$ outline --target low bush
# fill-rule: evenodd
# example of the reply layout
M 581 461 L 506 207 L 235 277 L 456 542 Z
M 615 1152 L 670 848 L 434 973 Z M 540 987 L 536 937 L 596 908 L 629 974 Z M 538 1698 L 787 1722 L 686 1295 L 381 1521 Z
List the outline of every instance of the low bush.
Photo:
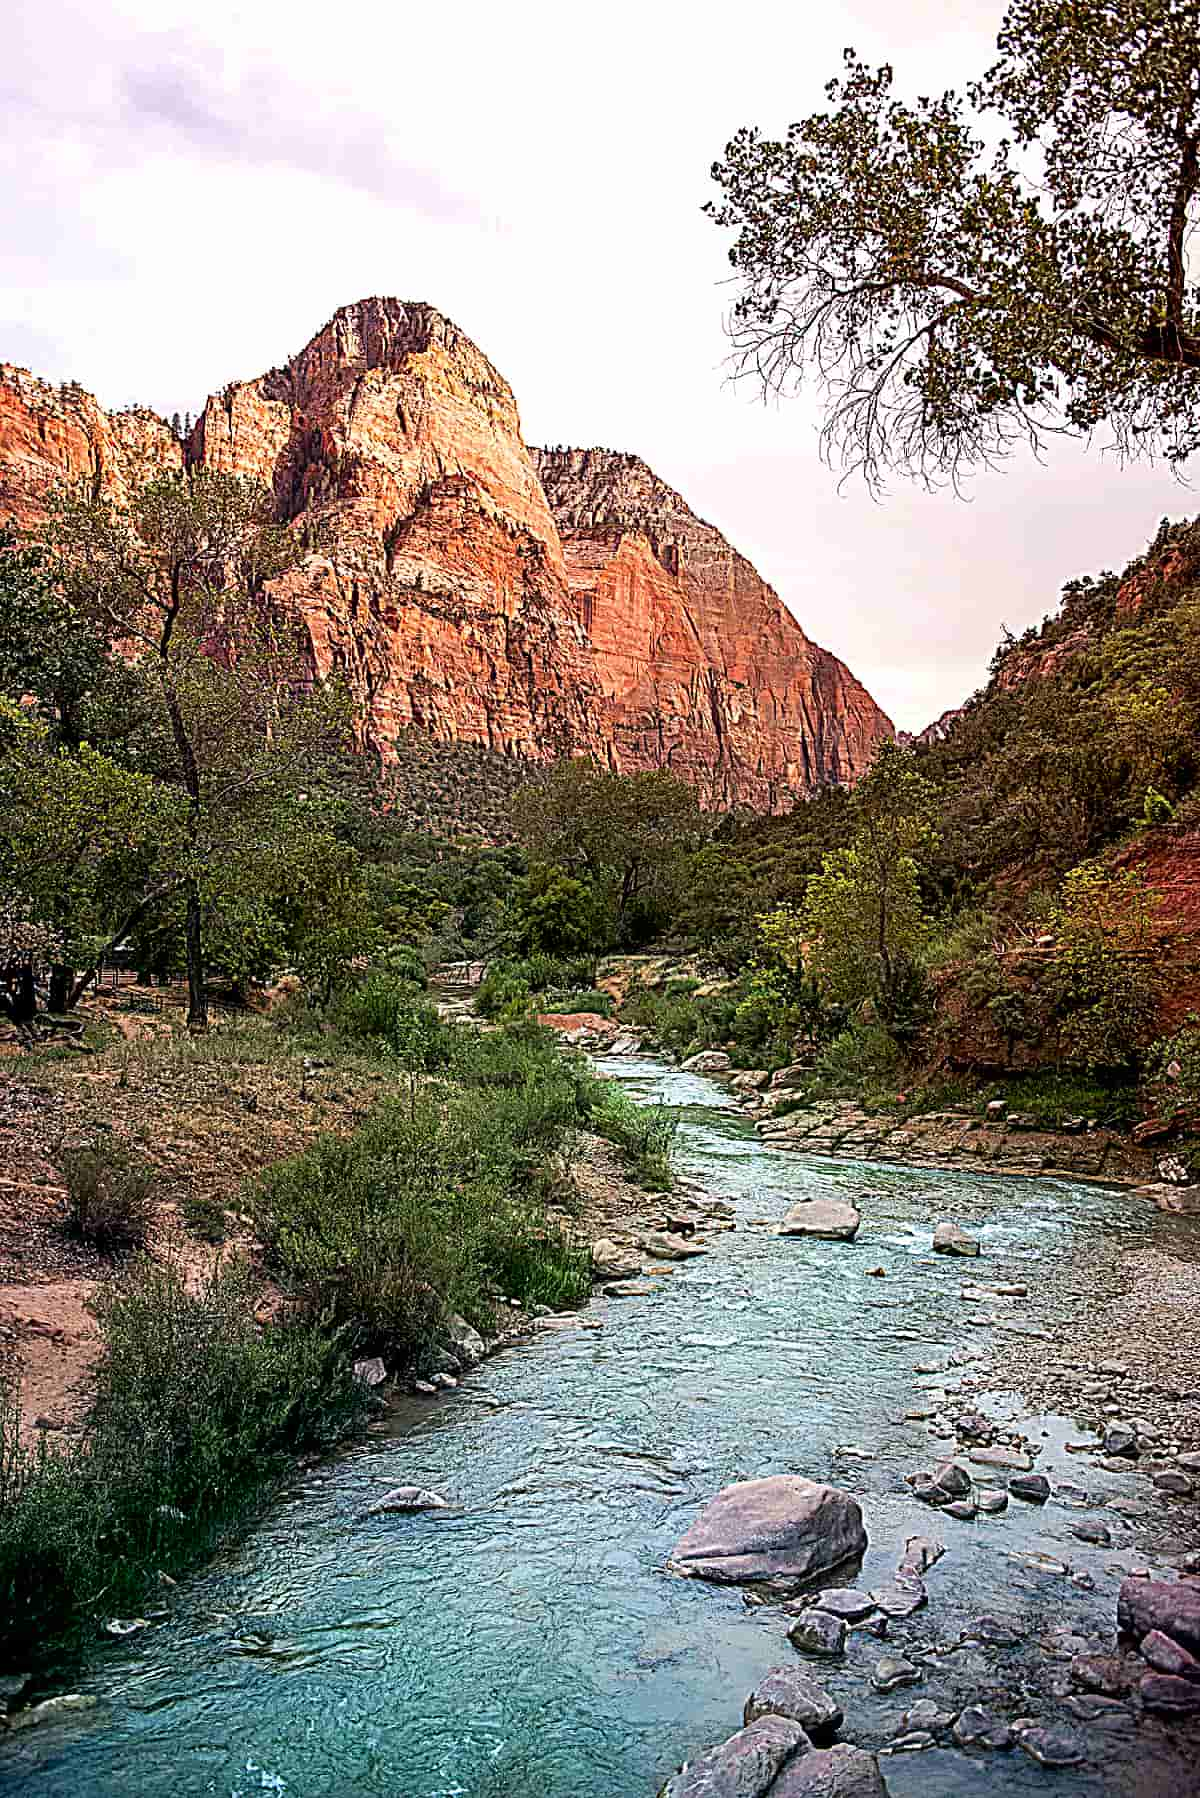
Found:
M 607 1018 L 612 1013 L 613 1002 L 610 994 L 597 988 L 576 991 L 556 992 L 542 995 L 538 1008 L 545 1014 L 564 1014 L 583 1013 L 598 1014 Z
M 399 1058 L 408 1067 L 430 1072 L 449 1066 L 455 1058 L 458 1032 L 441 1018 L 435 1005 L 420 997 L 414 984 L 392 973 L 374 972 L 357 987 L 342 994 L 334 1006 L 333 1021 L 337 1033 L 350 1040 L 368 1043 Z
M 189 1232 L 200 1240 L 213 1244 L 224 1242 L 227 1232 L 227 1216 L 225 1207 L 216 1199 L 199 1193 L 189 1193 L 183 1198 L 181 1210 L 184 1222 Z
M 70 1452 L 26 1445 L 18 1436 L 15 1385 L 0 1389 L 0 1664 L 33 1664 L 53 1646 L 81 1647 L 104 1617 L 135 1614 L 154 1590 L 159 1570 L 176 1576 L 208 1552 L 220 1533 L 277 1478 L 291 1453 L 331 1445 L 358 1421 L 366 1401 L 338 1338 L 294 1322 L 262 1328 L 255 1317 L 261 1291 L 244 1264 L 228 1262 L 197 1290 L 189 1290 L 181 1271 L 142 1259 L 103 1292 L 95 1305 L 104 1345 L 96 1373 L 95 1398 L 84 1435 Z
M 672 1184 L 671 1155 L 678 1128 L 678 1115 L 668 1107 L 639 1105 L 620 1087 L 608 1084 L 599 1095 L 592 1111 L 591 1128 L 619 1147 L 631 1164 L 634 1174 L 649 1191 L 669 1191 Z
M 111 1251 L 145 1244 L 153 1222 L 155 1177 L 153 1169 L 120 1142 L 99 1143 L 65 1152 L 61 1165 L 68 1195 L 68 1227 L 72 1234 L 102 1250 Z

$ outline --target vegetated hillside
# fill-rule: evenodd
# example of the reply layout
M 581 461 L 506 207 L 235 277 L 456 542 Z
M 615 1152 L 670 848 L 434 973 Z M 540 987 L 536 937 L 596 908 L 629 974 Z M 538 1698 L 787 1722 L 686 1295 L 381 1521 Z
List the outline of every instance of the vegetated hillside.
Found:
M 826 783 L 853 782 L 892 725 L 842 662 L 811 641 L 758 573 L 636 458 L 602 450 L 546 452 L 526 446 L 513 391 L 478 346 L 429 305 L 375 297 L 343 308 L 286 364 L 213 394 L 187 434 L 142 408 L 109 415 L 77 385 L 55 388 L 14 367 L 0 364 L 0 521 L 37 528 L 55 483 L 73 482 L 121 507 L 148 477 L 185 468 L 249 478 L 272 492 L 277 513 L 305 546 L 305 556 L 270 586 L 280 610 L 295 615 L 310 668 L 321 677 L 335 671 L 353 692 L 360 743 L 387 762 L 412 733 L 542 765 L 582 753 L 619 772 L 669 767 L 696 787 L 706 805 L 781 810 Z

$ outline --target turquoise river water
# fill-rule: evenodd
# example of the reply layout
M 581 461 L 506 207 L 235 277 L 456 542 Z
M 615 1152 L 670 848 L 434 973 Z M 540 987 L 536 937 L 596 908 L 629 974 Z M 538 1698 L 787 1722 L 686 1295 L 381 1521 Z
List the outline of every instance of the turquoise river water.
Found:
M 923 1422 L 903 1420 L 919 1394 L 915 1363 L 1004 1340 L 966 1321 L 963 1281 L 1031 1278 L 1044 1265 L 1084 1267 L 1095 1242 L 1152 1231 L 1160 1219 L 1099 1188 L 820 1161 L 765 1147 L 715 1084 L 647 1061 L 601 1063 L 640 1099 L 681 1106 L 681 1172 L 737 1206 L 740 1224 L 646 1297 L 592 1304 L 604 1329 L 555 1328 L 487 1363 L 443 1401 L 399 1405 L 387 1430 L 298 1482 L 261 1522 L 174 1596 L 172 1618 L 102 1654 L 81 1684 L 101 1705 L 73 1727 L 28 1731 L 0 1753 L 0 1788 L 34 1798 L 250 1798 L 650 1798 L 681 1759 L 737 1728 L 744 1696 L 768 1666 L 793 1658 L 781 1612 L 664 1571 L 670 1549 L 710 1496 L 734 1479 L 785 1470 L 847 1486 L 861 1498 L 872 1546 L 858 1584 L 880 1584 L 914 1532 L 941 1535 L 949 1551 L 927 1576 L 931 1604 L 881 1642 L 853 1634 L 845 1664 L 814 1669 L 846 1709 L 845 1739 L 882 1748 L 916 1697 L 958 1706 L 978 1697 L 1045 1721 L 1068 1721 L 1052 1685 L 1064 1672 L 1038 1645 L 1055 1626 L 1110 1633 L 1121 1572 L 1146 1558 L 1127 1528 L 1115 1528 L 1116 1550 L 1087 1548 L 1066 1533 L 1073 1514 L 1055 1503 L 965 1525 L 914 1502 L 902 1476 L 934 1458 Z M 970 1756 L 949 1747 L 883 1758 L 892 1798 L 967 1798 L 996 1792 L 1169 1797 L 1198 1789 L 1184 1751 L 1167 1732 L 1087 1728 L 1084 1766 L 1048 1772 L 1020 1752 Z M 778 1217 L 798 1196 L 860 1194 L 864 1223 L 855 1246 L 779 1239 L 749 1220 Z M 428 1516 L 361 1516 L 386 1488 L 410 1481 L 440 1490 L 454 1508 Z M 1121 1480 L 1063 1454 L 1066 1419 L 1044 1418 L 1046 1472 L 1086 1481 L 1096 1497 Z M 929 1254 L 933 1223 L 950 1215 L 981 1231 L 986 1260 L 969 1264 Z M 924 1684 L 883 1698 L 871 1692 L 870 1669 L 881 1651 L 916 1653 Z M 960 1646 L 963 1629 L 984 1612 L 1013 1624 L 1016 1648 Z

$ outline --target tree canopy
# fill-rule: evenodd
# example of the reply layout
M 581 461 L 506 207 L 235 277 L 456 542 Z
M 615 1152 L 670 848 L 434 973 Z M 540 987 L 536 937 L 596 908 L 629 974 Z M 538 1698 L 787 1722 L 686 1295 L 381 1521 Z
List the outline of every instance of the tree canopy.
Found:
M 891 471 L 936 484 L 1001 459 L 1022 441 L 1038 448 L 1052 430 L 1087 434 L 1103 426 L 1123 456 L 1160 454 L 1178 466 L 1200 443 L 1200 292 L 1189 257 L 1200 183 L 1200 17 L 1195 0 L 1011 0 L 1001 26 L 996 63 L 966 90 L 905 101 L 894 94 L 892 67 L 870 68 L 848 49 L 843 76 L 827 84 L 828 109 L 793 123 L 779 141 L 750 126 L 739 130 L 712 171 L 722 197 L 706 208 L 717 223 L 737 230 L 729 256 L 742 285 L 731 322 L 735 366 L 780 393 L 814 376 L 825 403 L 823 446 L 829 458 L 878 486 Z

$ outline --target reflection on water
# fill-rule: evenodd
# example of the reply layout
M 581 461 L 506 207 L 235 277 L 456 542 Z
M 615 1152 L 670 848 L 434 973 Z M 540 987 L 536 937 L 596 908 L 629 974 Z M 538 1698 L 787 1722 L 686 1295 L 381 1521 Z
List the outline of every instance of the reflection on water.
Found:
M 603 1331 L 559 1330 L 486 1365 L 446 1402 L 397 1410 L 394 1435 L 375 1438 L 309 1478 L 178 1597 L 175 1620 L 109 1651 L 84 1683 L 102 1702 L 99 1724 L 21 1738 L 0 1755 L 0 1786 L 48 1798 L 283 1793 L 289 1798 L 647 1798 L 684 1755 L 736 1728 L 745 1692 L 771 1663 L 792 1657 L 779 1614 L 663 1572 L 667 1553 L 709 1495 L 735 1478 L 788 1470 L 841 1483 L 861 1495 L 871 1540 L 862 1582 L 880 1584 L 910 1534 L 937 1529 L 951 1546 L 929 1577 L 930 1609 L 891 1629 L 890 1651 L 920 1647 L 928 1669 L 923 1688 L 877 1698 L 867 1681 L 880 1644 L 854 1636 L 846 1665 L 821 1675 L 847 1711 L 847 1737 L 879 1747 L 916 1696 L 953 1704 L 1011 1695 L 1049 1715 L 1051 1667 L 1031 1644 L 1065 1619 L 1085 1633 L 1110 1628 L 1122 1554 L 1084 1547 L 1067 1534 L 1071 1511 L 1017 1506 L 976 1526 L 942 1522 L 912 1500 L 902 1475 L 931 1458 L 923 1423 L 903 1420 L 922 1381 L 913 1365 L 990 1345 L 960 1287 L 971 1278 L 1028 1277 L 1031 1264 L 1078 1265 L 1098 1239 L 1155 1225 L 1101 1189 L 810 1160 L 765 1147 L 713 1084 L 647 1062 L 610 1064 L 638 1098 L 681 1105 L 683 1173 L 736 1204 L 740 1227 L 663 1282 L 653 1298 L 609 1303 Z M 1089 1767 L 1050 1775 L 1019 1754 L 974 1760 L 946 1749 L 884 1762 L 894 1798 L 968 1798 L 977 1793 L 1166 1793 L 1189 1788 L 1134 1773 L 1126 1739 L 1094 1732 Z M 853 1192 L 865 1216 L 856 1246 L 782 1240 L 748 1220 L 777 1217 L 800 1196 Z M 369 1500 L 400 1482 L 434 1486 L 454 1508 L 434 1515 L 361 1517 Z M 987 1272 L 929 1253 L 933 1223 L 949 1213 L 984 1237 Z M 1014 1651 L 960 1645 L 962 1628 L 984 1610 L 1010 1619 L 1023 1641 Z M 1080 1479 L 1061 1452 L 1065 1420 L 1045 1419 L 1047 1469 Z M 1089 1488 L 1115 1481 L 1088 1466 Z M 865 1272 L 882 1260 L 887 1284 Z

